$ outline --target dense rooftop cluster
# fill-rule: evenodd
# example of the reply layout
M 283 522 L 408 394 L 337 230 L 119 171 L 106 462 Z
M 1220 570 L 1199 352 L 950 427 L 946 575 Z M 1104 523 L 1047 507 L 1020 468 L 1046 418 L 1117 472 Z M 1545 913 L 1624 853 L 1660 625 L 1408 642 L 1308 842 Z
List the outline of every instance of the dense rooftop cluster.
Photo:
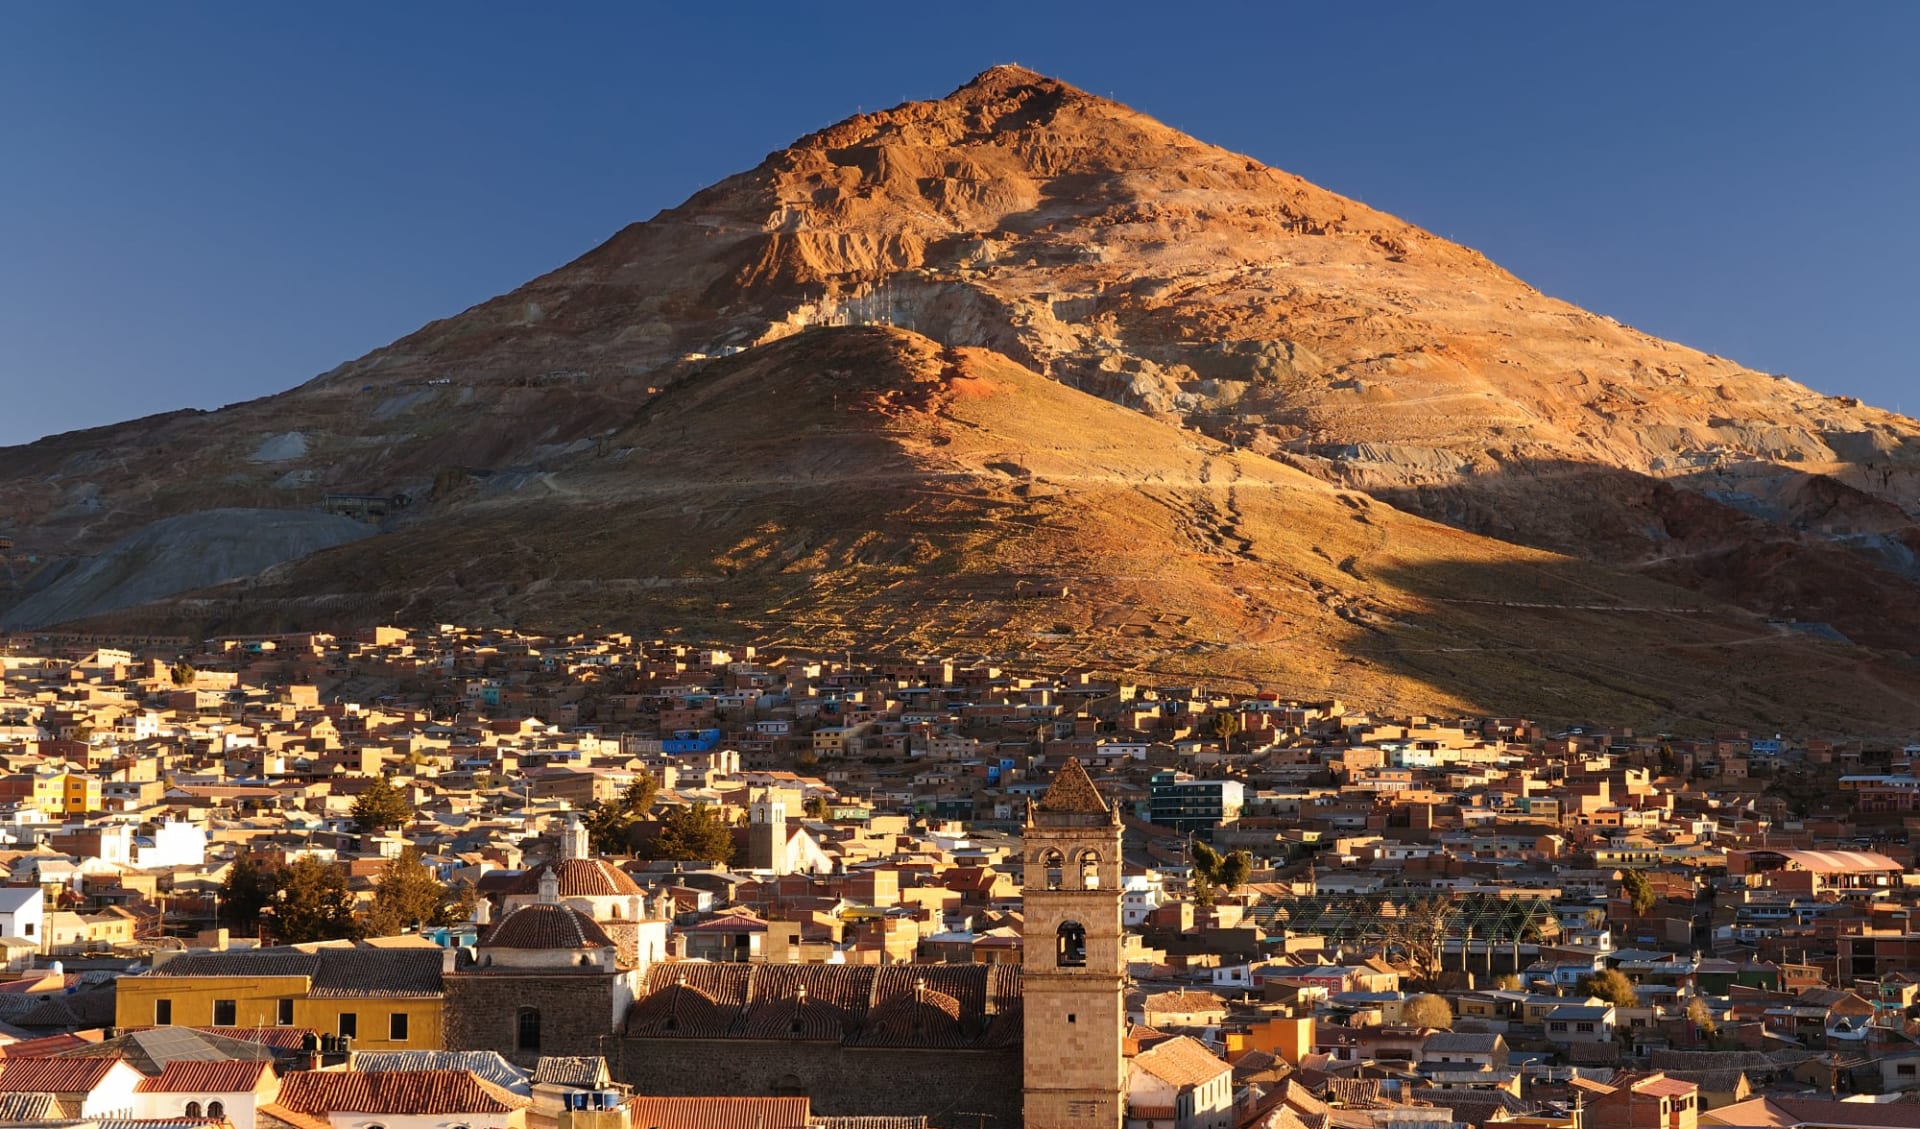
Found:
M 697 1123 L 826 1125 L 851 1116 L 956 1123 L 844 1083 L 787 1086 L 791 1061 L 754 1082 L 673 1066 L 679 1053 L 756 1062 L 788 1042 L 818 1059 L 940 1051 L 985 1078 L 1022 1039 L 1023 888 L 1056 888 L 1059 876 L 1026 873 L 1020 831 L 1033 810 L 1120 821 L 1130 1120 L 1180 1125 L 1584 1125 L 1920 1124 L 1920 999 L 1920 945 L 1909 833 L 1920 788 L 1908 749 L 1729 732 L 1682 737 L 1506 718 L 1385 717 L 1342 701 L 1305 702 L 1084 674 L 1044 677 L 946 660 L 802 656 L 617 636 L 553 638 L 445 627 L 217 640 L 186 656 L 91 640 L 15 640 L 0 685 L 0 941 L 11 977 L 0 993 L 0 1117 L 13 1122 L 193 1118 L 306 1129 L 341 1115 L 457 1114 L 473 1124 L 559 1129 L 580 1093 L 635 1124 L 680 1124 L 673 1102 L 730 1093 Z M 442 898 L 427 915 L 383 927 L 381 893 L 414 865 Z M 331 933 L 313 933 L 305 899 L 337 899 Z M 1847 1115 L 1827 1108 L 1849 1094 L 1885 1095 Z M 318 895 L 291 876 L 317 872 L 339 880 Z

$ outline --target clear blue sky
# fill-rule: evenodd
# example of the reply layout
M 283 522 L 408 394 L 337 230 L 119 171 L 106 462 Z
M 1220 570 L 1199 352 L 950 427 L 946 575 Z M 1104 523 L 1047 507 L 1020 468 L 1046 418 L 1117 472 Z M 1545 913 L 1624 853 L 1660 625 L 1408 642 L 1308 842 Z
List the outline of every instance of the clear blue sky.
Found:
M 998 61 L 1038 68 L 1480 249 L 1542 289 L 1647 330 L 1833 391 L 1920 412 L 1913 339 L 1920 324 L 1920 3 L 1172 5 L 1163 3 L 515 5 L 497 3 L 147 4 L 23 2 L 0 5 L 0 444 L 183 406 L 210 407 L 283 389 L 565 262 L 609 235 L 854 109 L 941 95 Z

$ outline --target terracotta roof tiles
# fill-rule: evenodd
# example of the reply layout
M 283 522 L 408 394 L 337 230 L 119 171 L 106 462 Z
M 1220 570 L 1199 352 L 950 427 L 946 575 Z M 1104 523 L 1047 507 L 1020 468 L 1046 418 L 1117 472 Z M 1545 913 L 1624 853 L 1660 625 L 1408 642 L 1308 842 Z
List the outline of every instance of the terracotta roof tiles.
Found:
M 253 1091 L 259 1085 L 262 1076 L 270 1067 L 265 1061 L 207 1061 L 175 1060 L 167 1063 L 159 1075 L 143 1079 L 135 1088 L 142 1093 L 204 1092 L 217 1093 L 239 1093 Z
M 668 1097 L 640 1096 L 629 1100 L 626 1104 L 632 1125 L 661 1129 L 807 1129 L 810 1102 L 806 1097 Z
M 422 1070 L 371 1073 L 322 1071 L 294 1071 L 283 1079 L 278 1104 L 301 1113 L 320 1114 L 340 1112 L 421 1115 L 465 1113 L 507 1113 L 529 1106 L 529 1100 L 461 1070 Z
M 615 945 L 601 927 L 585 915 L 567 906 L 554 904 L 536 904 L 517 907 L 492 924 L 478 942 L 479 948 L 506 948 L 536 950 L 605 948 Z
M 116 1058 L 30 1058 L 26 1059 L 11 1059 L 0 1065 L 0 1093 L 23 1092 L 66 1094 L 91 1092 L 124 1059 Z
M 1176 1087 L 1198 1086 L 1211 1081 L 1231 1071 L 1231 1067 L 1196 1040 L 1182 1036 L 1161 1043 L 1137 1055 L 1132 1061 L 1133 1069 L 1142 1070 Z

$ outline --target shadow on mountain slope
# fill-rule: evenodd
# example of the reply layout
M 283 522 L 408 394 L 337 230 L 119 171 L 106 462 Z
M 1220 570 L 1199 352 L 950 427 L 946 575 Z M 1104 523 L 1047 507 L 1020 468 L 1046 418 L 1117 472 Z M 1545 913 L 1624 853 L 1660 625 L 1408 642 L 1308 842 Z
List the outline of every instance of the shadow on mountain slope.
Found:
M 1690 486 L 1614 468 L 1562 461 L 1515 463 L 1501 473 L 1444 485 L 1378 490 L 1375 495 L 1397 507 L 1471 532 L 1585 559 L 1687 588 L 1769 618 L 1828 624 L 1854 642 L 1894 650 L 1913 651 L 1920 636 L 1920 584 L 1908 573 L 1920 544 L 1920 530 L 1895 507 L 1826 476 L 1773 467 L 1738 474 L 1701 472 Z

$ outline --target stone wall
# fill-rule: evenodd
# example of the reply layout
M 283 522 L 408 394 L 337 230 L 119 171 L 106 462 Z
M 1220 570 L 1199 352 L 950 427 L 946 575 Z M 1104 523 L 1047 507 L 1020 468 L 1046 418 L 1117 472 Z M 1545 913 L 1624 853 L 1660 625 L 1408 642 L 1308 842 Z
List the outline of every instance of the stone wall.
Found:
M 594 1056 L 606 1054 L 613 1022 L 617 976 L 612 973 L 570 972 L 542 969 L 521 973 L 496 969 L 445 974 L 446 1048 L 462 1050 L 494 1050 L 518 1064 L 531 1067 L 541 1055 Z M 522 1007 L 538 1008 L 541 1017 L 540 1048 L 522 1053 L 515 1048 L 519 1016 Z
M 617 1079 L 632 1084 L 639 1093 L 665 1096 L 806 1094 L 811 1100 L 812 1113 L 818 1116 L 926 1115 L 933 1126 L 949 1129 L 1017 1129 L 1021 1125 L 1022 1069 L 1019 1045 L 991 1050 L 912 1049 L 847 1046 L 837 1042 L 622 1037 L 610 1042 L 609 1065 Z

